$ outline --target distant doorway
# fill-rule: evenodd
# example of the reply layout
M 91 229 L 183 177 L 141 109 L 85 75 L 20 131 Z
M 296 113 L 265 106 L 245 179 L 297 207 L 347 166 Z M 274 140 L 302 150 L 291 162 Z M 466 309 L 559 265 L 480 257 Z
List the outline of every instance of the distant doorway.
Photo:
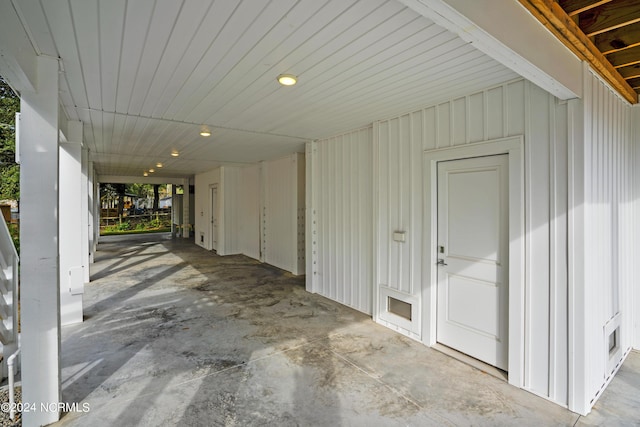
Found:
M 217 185 L 210 186 L 210 234 L 209 232 L 210 239 L 209 246 L 211 250 L 216 250 L 217 252 L 218 247 L 217 243 L 218 237 L 218 189 Z

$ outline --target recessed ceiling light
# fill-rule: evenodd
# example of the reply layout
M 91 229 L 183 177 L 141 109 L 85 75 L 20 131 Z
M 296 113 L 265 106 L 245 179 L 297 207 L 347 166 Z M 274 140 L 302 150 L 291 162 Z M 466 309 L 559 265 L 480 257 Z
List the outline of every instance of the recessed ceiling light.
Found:
M 277 77 L 277 81 L 282 85 L 287 86 L 291 86 L 296 84 L 297 82 L 297 78 L 295 75 L 289 74 L 282 74 Z
M 153 169 L 149 169 L 149 173 L 152 173 L 156 171 Z
M 148 172 L 145 171 L 143 174 L 143 176 L 146 176 L 144 177 L 148 176 Z
M 157 169 L 158 168 L 162 168 L 163 166 L 163 164 L 159 162 L 156 164 Z
M 203 126 L 200 131 L 200 135 L 204 137 L 212 136 L 211 135 L 211 131 L 207 128 L 209 127 Z
M 179 155 L 179 152 L 176 150 L 174 150 L 171 152 L 171 156 L 176 157 L 180 156 Z

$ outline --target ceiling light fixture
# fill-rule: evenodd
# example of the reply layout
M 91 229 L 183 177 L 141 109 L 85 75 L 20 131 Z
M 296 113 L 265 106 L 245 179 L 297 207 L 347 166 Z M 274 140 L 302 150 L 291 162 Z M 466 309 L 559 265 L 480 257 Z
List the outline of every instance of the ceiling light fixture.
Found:
M 277 78 L 277 80 L 281 85 L 286 86 L 291 86 L 296 84 L 297 82 L 297 78 L 295 75 L 289 74 L 280 74 Z
M 145 171 L 143 174 L 143 176 L 147 177 L 148 175 L 149 174 Z
M 179 155 L 179 152 L 176 150 L 174 150 L 171 152 L 171 156 L 176 157 L 180 156 Z
M 163 164 L 159 162 L 156 164 L 157 169 L 158 168 L 162 168 L 163 166 Z
M 152 173 L 156 171 L 153 169 L 149 169 L 149 173 Z
M 207 128 L 209 127 L 203 126 L 200 131 L 200 135 L 204 137 L 212 136 L 211 135 L 211 131 Z

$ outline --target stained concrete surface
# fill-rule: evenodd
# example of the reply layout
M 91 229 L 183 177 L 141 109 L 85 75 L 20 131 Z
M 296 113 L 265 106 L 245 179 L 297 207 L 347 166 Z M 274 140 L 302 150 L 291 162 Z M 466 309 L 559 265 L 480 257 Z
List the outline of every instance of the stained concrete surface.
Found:
M 304 279 L 240 255 L 220 257 L 182 239 L 172 240 L 168 234 L 102 238 L 91 273 L 92 281 L 84 290 L 85 323 L 63 328 L 62 353 L 63 400 L 69 403 L 89 404 L 90 412 L 68 412 L 56 426 L 250 426 L 254 425 L 301 426 L 392 426 L 397 425 L 432 426 L 559 425 L 638 425 L 640 417 L 640 355 L 633 352 L 589 416 L 582 417 L 378 325 L 366 315 L 304 290 Z

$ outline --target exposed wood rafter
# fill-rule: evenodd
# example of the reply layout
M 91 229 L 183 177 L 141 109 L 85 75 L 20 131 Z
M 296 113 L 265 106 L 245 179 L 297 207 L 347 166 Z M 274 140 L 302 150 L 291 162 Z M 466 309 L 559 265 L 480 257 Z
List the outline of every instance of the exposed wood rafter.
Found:
M 640 45 L 632 48 L 627 49 L 616 52 L 609 55 L 607 57 L 609 61 L 615 68 L 619 68 L 628 66 L 640 63 Z
M 594 43 L 599 50 L 605 55 L 628 48 L 640 45 L 640 22 L 639 22 L 623 27 L 604 33 L 594 36 Z
M 637 0 L 616 0 L 599 6 L 579 14 L 579 28 L 589 37 L 590 37 L 632 24 L 640 21 L 640 8 Z
M 619 67 L 618 72 L 626 79 L 640 77 L 640 64 L 637 64 L 629 66 L 620 68 Z
M 586 61 L 610 84 L 620 93 L 623 98 L 634 104 L 638 102 L 638 95 L 634 90 L 593 43 L 583 32 L 574 21 L 562 8 L 559 4 L 552 0 L 518 0 L 526 8 L 566 46 L 580 58 Z
M 613 0 L 602 0 L 598 1 L 592 0 L 558 0 L 563 10 L 570 16 L 574 16 L 591 9 L 610 2 Z

